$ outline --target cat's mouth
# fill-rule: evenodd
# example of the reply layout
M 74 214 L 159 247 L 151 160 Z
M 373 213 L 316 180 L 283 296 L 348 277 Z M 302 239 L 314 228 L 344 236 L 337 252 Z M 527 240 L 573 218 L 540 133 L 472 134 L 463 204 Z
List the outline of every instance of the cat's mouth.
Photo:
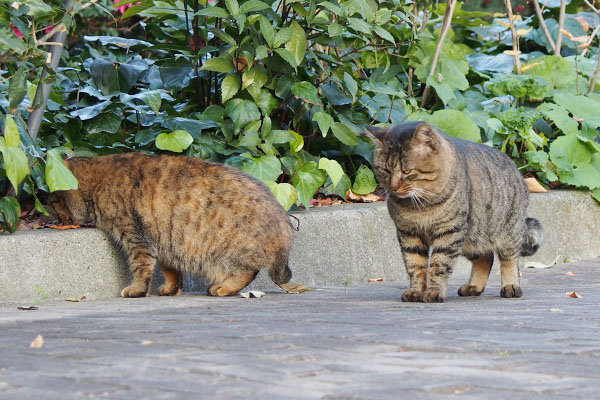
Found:
M 408 187 L 404 187 L 400 186 L 402 187 L 391 187 L 390 189 L 392 193 L 401 198 L 406 198 L 411 197 L 412 192 L 412 188 Z

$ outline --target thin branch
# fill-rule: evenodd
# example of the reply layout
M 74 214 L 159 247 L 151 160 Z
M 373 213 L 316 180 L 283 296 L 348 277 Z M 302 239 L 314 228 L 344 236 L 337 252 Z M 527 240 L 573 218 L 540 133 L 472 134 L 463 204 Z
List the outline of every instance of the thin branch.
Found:
M 562 37 L 563 35 L 561 31 L 563 30 L 565 19 L 566 0 L 561 0 L 560 8 L 559 21 L 558 31 L 557 36 L 556 43 L 554 51 L 554 55 L 560 55 L 561 46 L 562 42 Z
M 600 45 L 599 43 L 598 50 L 598 58 L 596 67 L 593 74 L 588 83 L 589 85 L 589 89 L 588 94 L 589 94 L 593 93 L 595 88 L 597 79 L 600 71 Z
M 600 15 L 600 10 L 596 9 L 596 7 L 591 3 L 587 0 L 584 0 L 584 1 L 596 14 Z
M 554 53 L 555 49 L 555 43 L 551 36 L 544 19 L 542 13 L 542 11 L 539 5 L 538 0 L 531 0 L 534 6 L 537 17 L 538 17 L 539 23 L 549 44 L 550 44 L 551 49 Z
M 591 44 L 595 37 L 598 33 L 600 29 L 600 24 L 598 24 L 595 28 L 593 32 L 591 34 L 588 40 L 584 44 L 580 46 L 578 46 L 583 48 L 582 54 L 581 55 L 582 57 L 586 55 L 591 45 Z
M 511 0 L 505 0 L 505 5 L 507 10 L 510 26 L 512 37 L 512 45 L 514 54 L 516 69 L 517 67 L 517 74 L 520 75 L 522 74 L 520 59 L 520 53 L 517 33 L 515 28 L 514 19 L 512 11 L 512 7 Z
M 428 77 L 433 77 L 435 74 L 440 55 L 441 55 L 446 37 L 450 27 L 453 15 L 457 0 L 448 0 L 447 6 L 443 20 L 441 33 L 432 62 L 431 68 Z M 431 88 L 429 84 L 426 84 L 423 95 L 420 107 L 422 108 L 426 105 L 429 95 Z

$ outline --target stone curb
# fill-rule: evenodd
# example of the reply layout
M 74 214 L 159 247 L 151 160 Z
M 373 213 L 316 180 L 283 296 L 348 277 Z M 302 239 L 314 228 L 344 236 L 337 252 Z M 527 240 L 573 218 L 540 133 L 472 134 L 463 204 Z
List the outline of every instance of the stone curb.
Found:
M 122 258 L 105 234 L 96 229 L 78 229 L 65 231 L 46 230 L 18 232 L 12 235 L 0 234 L 0 303 L 32 303 L 37 295 L 36 284 L 52 299 L 56 300 L 85 295 L 89 299 L 109 298 L 119 295 L 121 288 L 128 284 L 131 276 Z M 290 260 L 290 266 L 295 274 L 293 280 L 314 287 L 368 282 L 369 278 L 382 278 L 386 281 L 398 282 L 406 278 L 403 264 L 393 225 L 384 202 L 323 207 L 293 214 L 301 221 Z M 529 216 L 538 218 L 544 226 L 545 241 L 537 254 L 526 259 L 547 264 L 565 259 L 582 260 L 600 256 L 600 206 L 586 193 L 566 191 L 552 191 L 548 193 L 531 195 Z M 269 289 L 276 288 L 265 273 L 261 273 L 251 285 L 251 289 Z M 185 280 L 185 290 L 202 291 L 206 288 L 199 279 L 187 276 Z M 462 259 L 454 271 L 467 272 L 470 264 Z M 159 271 L 153 281 L 153 288 L 158 287 L 161 279 Z

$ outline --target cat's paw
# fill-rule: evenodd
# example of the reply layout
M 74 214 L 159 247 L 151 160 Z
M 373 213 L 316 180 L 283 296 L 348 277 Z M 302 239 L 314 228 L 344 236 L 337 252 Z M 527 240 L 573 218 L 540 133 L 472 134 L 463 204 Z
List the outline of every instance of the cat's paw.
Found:
M 209 295 L 214 296 L 220 297 L 236 295 L 239 291 L 240 290 L 234 291 L 227 287 L 223 285 L 219 284 L 214 284 L 209 287 L 207 291 Z
M 125 298 L 145 297 L 147 293 L 147 289 L 145 290 L 137 286 L 131 285 L 129 286 L 124 288 L 121 292 L 121 296 Z
M 463 296 L 480 296 L 483 292 L 484 291 L 475 286 L 467 284 L 463 284 L 458 290 L 458 295 Z
M 501 297 L 508 298 L 518 298 L 522 296 L 522 291 L 519 285 L 515 284 L 511 284 L 513 285 L 509 285 L 502 287 L 501 292 Z
M 181 294 L 181 288 L 177 285 L 169 285 L 165 283 L 158 288 L 158 291 L 159 295 L 164 296 L 176 296 Z
M 403 293 L 401 298 L 403 302 L 420 302 L 421 300 L 422 293 L 423 292 L 412 289 L 408 289 Z
M 421 301 L 425 303 L 440 303 L 444 302 L 444 295 L 438 290 L 431 289 L 427 289 L 423 293 L 421 297 Z

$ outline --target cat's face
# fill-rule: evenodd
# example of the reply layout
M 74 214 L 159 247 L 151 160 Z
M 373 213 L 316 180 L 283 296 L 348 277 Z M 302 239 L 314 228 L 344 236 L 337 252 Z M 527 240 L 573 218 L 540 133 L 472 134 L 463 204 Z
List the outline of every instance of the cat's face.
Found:
M 79 192 L 75 190 L 70 190 L 68 191 L 60 191 L 51 193 L 48 200 L 49 205 L 55 210 L 58 218 L 61 222 L 66 224 L 70 223 L 74 223 L 78 224 L 91 222 L 91 216 L 89 211 L 86 206 L 86 203 Z
M 367 128 L 376 145 L 374 160 L 375 171 L 379 181 L 388 191 L 390 195 L 402 198 L 430 198 L 438 192 L 441 186 L 438 180 L 441 171 L 440 148 L 440 137 L 431 126 L 423 123 L 408 123 L 387 128 L 371 127 Z

